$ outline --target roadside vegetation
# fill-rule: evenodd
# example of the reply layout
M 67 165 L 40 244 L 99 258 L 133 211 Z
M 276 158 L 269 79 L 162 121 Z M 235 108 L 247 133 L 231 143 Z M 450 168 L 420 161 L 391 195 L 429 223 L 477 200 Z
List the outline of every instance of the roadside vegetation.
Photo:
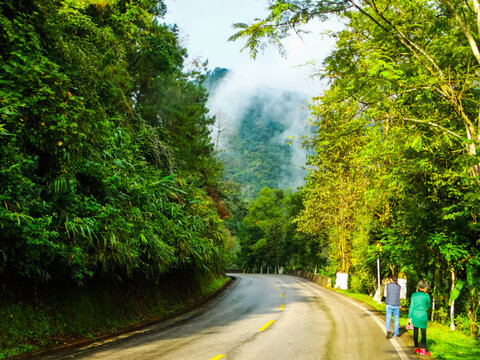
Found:
M 480 358 L 480 341 L 470 336 L 466 333 L 461 331 L 452 331 L 448 325 L 443 325 L 436 322 L 429 321 L 427 327 L 427 348 L 434 358 L 438 360 L 473 359 Z M 384 314 L 385 314 L 385 304 L 376 302 L 370 295 L 355 292 L 350 290 L 345 290 L 335 289 L 335 291 L 356 299 L 362 302 Z M 408 320 L 408 311 L 404 309 L 400 311 L 400 328 L 402 332 Z M 413 346 L 413 339 L 404 336 L 403 334 L 402 338 L 404 342 Z M 412 335 L 412 330 L 406 331 Z M 464 325 L 468 326 L 468 323 Z
M 479 317 L 480 293 L 479 159 L 480 97 L 477 77 L 480 66 L 478 0 L 466 1 L 439 0 L 431 1 L 373 1 L 339 0 L 332 1 L 281 0 L 270 3 L 268 16 L 251 24 L 236 24 L 237 32 L 230 40 L 245 40 L 245 46 L 254 59 L 267 44 L 281 44 L 292 32 L 301 33 L 305 23 L 335 19 L 343 24 L 342 30 L 328 34 L 336 39 L 336 47 L 324 61 L 318 73 L 330 86 L 310 103 L 312 132 L 303 145 L 314 153 L 307 158 L 309 171 L 305 186 L 293 193 L 284 190 L 264 188 L 249 206 L 239 239 L 242 246 L 238 266 L 257 272 L 278 269 L 300 269 L 323 274 L 335 281 L 337 273 L 348 274 L 348 288 L 364 294 L 374 294 L 377 286 L 377 260 L 382 279 L 393 273 L 406 275 L 409 295 L 413 292 L 419 279 L 427 279 L 435 306 L 433 320 L 474 338 L 480 337 Z M 289 199 L 294 199 L 298 205 L 292 208 Z
M 338 42 L 319 73 L 330 85 L 310 103 L 312 134 L 302 143 L 309 152 L 306 185 L 298 189 L 278 189 L 282 163 L 290 152 L 282 145 L 261 143 L 271 135 L 285 131 L 273 118 L 262 119 L 261 98 L 255 98 L 230 165 L 227 182 L 210 132 L 215 121 L 207 108 L 208 93 L 203 85 L 206 64 L 198 64 L 188 71 L 183 67 L 188 54 L 181 46 L 176 27 L 160 22 L 167 9 L 161 0 L 0 0 L 0 321 L 0 356 L 10 356 L 65 342 L 94 337 L 173 312 L 220 286 L 226 267 L 273 273 L 299 268 L 334 278 L 337 273 L 348 274 L 348 288 L 366 298 L 376 292 L 378 261 L 382 278 L 400 272 L 408 278 L 408 294 L 412 293 L 419 278 L 429 281 L 434 308 L 429 334 L 431 351 L 440 359 L 475 357 L 480 333 L 480 188 L 479 134 L 480 124 L 480 98 L 479 1 L 433 0 L 364 1 L 354 0 L 281 0 L 270 2 L 270 14 L 257 24 L 237 24 L 232 40 L 245 39 L 253 58 L 266 43 L 279 44 L 293 30 L 299 32 L 307 22 L 335 17 L 345 26 L 333 36 Z M 236 178 L 256 184 L 234 184 Z M 253 121 L 261 127 L 249 133 Z

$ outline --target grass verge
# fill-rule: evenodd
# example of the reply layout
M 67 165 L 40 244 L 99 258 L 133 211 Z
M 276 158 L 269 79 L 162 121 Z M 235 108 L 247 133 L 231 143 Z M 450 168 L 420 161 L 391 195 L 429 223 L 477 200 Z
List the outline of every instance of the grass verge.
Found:
M 480 359 L 480 341 L 474 339 L 459 331 L 453 331 L 447 326 L 429 321 L 427 327 L 427 349 L 433 356 L 437 360 L 472 360 Z M 370 306 L 384 314 L 386 312 L 384 303 L 379 304 L 373 300 L 371 296 L 343 290 L 335 289 L 335 291 L 356 299 Z M 405 327 L 408 320 L 408 313 L 405 311 L 400 311 L 400 327 Z M 413 349 L 413 339 L 411 343 Z M 412 335 L 413 331 L 408 332 Z

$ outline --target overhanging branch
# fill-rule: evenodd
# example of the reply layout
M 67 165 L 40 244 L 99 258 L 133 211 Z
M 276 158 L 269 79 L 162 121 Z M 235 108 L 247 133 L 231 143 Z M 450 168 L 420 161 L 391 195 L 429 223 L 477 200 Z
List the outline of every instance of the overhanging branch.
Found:
M 437 128 L 459 139 L 463 142 L 465 141 L 464 137 L 438 124 L 429 121 L 403 117 L 392 117 L 394 118 L 390 118 L 390 120 L 395 120 L 397 119 L 412 122 L 424 124 L 429 126 Z

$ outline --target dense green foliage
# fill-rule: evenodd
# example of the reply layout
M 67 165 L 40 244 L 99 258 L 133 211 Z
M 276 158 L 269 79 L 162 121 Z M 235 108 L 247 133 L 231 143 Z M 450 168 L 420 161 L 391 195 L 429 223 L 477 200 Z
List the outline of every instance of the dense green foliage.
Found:
M 248 214 L 243 218 L 241 231 L 237 234 L 241 249 L 238 258 L 238 263 L 247 271 L 277 273 L 282 267 L 284 271 L 295 268 L 308 269 L 324 264 L 326 260 L 322 251 L 323 244 L 317 238 L 300 231 L 296 223 L 295 219 L 304 208 L 302 191 L 294 192 L 290 190 L 272 189 L 265 187 L 258 193 L 257 198 L 248 205 Z
M 307 116 L 302 95 L 294 92 L 259 86 L 248 93 L 236 92 L 230 88 L 235 83 L 231 70 L 216 67 L 213 71 L 208 71 L 204 83 L 214 103 L 222 99 L 226 102 L 225 113 L 221 112 L 216 116 L 217 123 L 212 129 L 212 136 L 217 147 L 217 156 L 225 165 L 224 181 L 219 192 L 229 216 L 225 222 L 237 239 L 236 256 L 230 266 L 253 271 L 277 271 L 280 266 L 309 265 L 319 261 L 315 249 L 320 244 L 310 236 L 296 232 L 296 225 L 291 221 L 302 207 L 301 193 L 293 193 L 288 188 L 299 184 L 306 173 L 301 167 L 304 162 L 293 154 L 297 149 L 288 142 L 288 137 L 301 137 Z M 230 103 L 228 98 L 233 93 L 240 98 Z M 223 95 L 226 88 L 228 96 Z
M 337 35 L 337 47 L 325 61 L 323 76 L 330 81 L 330 88 L 314 100 L 311 108 L 317 130 L 305 144 L 316 152 L 308 159 L 311 169 L 304 192 L 304 209 L 297 218 L 298 229 L 314 237 L 328 249 L 330 264 L 326 270 L 348 272 L 351 286 L 357 290 L 372 292 L 375 285 L 376 259 L 380 258 L 383 276 L 399 271 L 407 273 L 412 291 L 418 278 L 426 278 L 430 283 L 436 306 L 434 316 L 440 321 L 448 321 L 449 313 L 452 328 L 466 321 L 471 335 L 479 335 L 478 323 L 480 259 L 478 186 L 479 182 L 478 137 L 480 102 L 477 74 L 480 64 L 478 21 L 480 3 L 476 0 L 462 2 L 453 0 L 421 1 L 370 1 L 342 0 L 336 1 L 280 0 L 272 3 L 268 17 L 252 25 L 236 24 L 239 31 L 232 39 L 247 37 L 247 45 L 253 56 L 266 43 L 279 43 L 292 30 L 301 31 L 301 26 L 312 19 L 326 20 L 331 14 L 340 15 L 345 27 Z
M 276 138 L 286 129 L 272 114 L 265 111 L 262 107 L 266 100 L 259 97 L 254 97 L 242 117 L 238 130 L 227 143 L 228 150 L 219 157 L 224 159 L 226 171 L 225 175 L 233 181 L 244 185 L 245 197 L 252 198 L 262 188 L 266 186 L 276 188 L 283 176 L 287 176 L 289 162 L 291 155 L 291 149 L 287 144 L 283 144 Z
M 192 74 L 183 73 L 183 61 L 187 53 L 179 44 L 175 28 L 161 24 L 157 19 L 166 11 L 162 2 L 151 0 L 67 0 L 21 0 L 0 1 L 0 241 L 0 281 L 7 285 L 18 281 L 37 286 L 51 281 L 72 280 L 79 284 L 92 277 L 123 279 L 135 277 L 154 279 L 166 272 L 182 269 L 197 271 L 222 269 L 226 258 L 226 241 L 229 235 L 210 195 L 218 184 L 221 168 L 214 156 L 208 128 L 213 121 L 206 107 L 207 95 L 199 79 L 192 81 Z
M 340 0 L 336 1 L 280 0 L 271 3 L 268 18 L 253 25 L 237 24 L 239 31 L 232 39 L 244 37 L 254 57 L 265 41 L 277 44 L 293 29 L 299 31 L 310 20 L 339 14 L 346 27 L 337 34 L 337 47 L 326 60 L 322 76 L 330 81 L 330 88 L 311 103 L 314 133 L 304 144 L 313 153 L 308 159 L 310 170 L 305 187 L 293 193 L 285 184 L 294 175 L 291 167 L 292 149 L 282 141 L 291 121 L 286 102 L 301 103 L 296 94 L 263 89 L 251 96 L 235 126 L 229 129 L 223 152 L 216 148 L 210 134 L 215 119 L 208 115 L 207 96 L 200 71 L 185 73 L 182 66 L 187 53 L 179 44 L 176 28 L 158 22 L 166 10 L 161 0 L 0 0 L 0 290 L 8 296 L 0 311 L 19 315 L 0 331 L 1 346 L 15 346 L 26 335 L 31 343 L 45 345 L 36 336 L 49 336 L 50 327 L 62 334 L 66 323 L 45 326 L 46 334 L 21 334 L 14 344 L 7 343 L 12 330 L 17 336 L 21 314 L 42 324 L 47 316 L 36 318 L 35 305 L 57 304 L 56 298 L 38 302 L 36 296 L 24 295 L 66 284 L 71 291 L 112 280 L 112 292 L 135 283 L 155 284 L 161 289 L 167 276 L 192 279 L 187 275 L 221 271 L 231 258 L 229 251 L 235 247 L 232 231 L 241 245 L 234 265 L 256 271 L 299 268 L 334 275 L 336 271 L 348 272 L 351 288 L 368 293 L 374 291 L 377 257 L 381 260 L 383 276 L 395 271 L 407 273 L 411 291 L 420 277 L 429 280 L 436 306 L 434 316 L 439 322 L 450 322 L 478 337 L 480 298 L 480 251 L 478 215 L 480 210 L 478 143 L 480 100 L 477 73 L 480 67 L 478 0 L 388 1 Z M 223 70 L 206 76 L 210 90 L 227 75 Z M 80 323 L 72 331 L 85 332 L 96 325 Z M 23 307 L 16 307 L 17 294 L 22 294 Z M 225 162 L 226 181 L 222 181 L 221 161 Z M 77 302 L 80 309 L 90 302 L 86 298 Z

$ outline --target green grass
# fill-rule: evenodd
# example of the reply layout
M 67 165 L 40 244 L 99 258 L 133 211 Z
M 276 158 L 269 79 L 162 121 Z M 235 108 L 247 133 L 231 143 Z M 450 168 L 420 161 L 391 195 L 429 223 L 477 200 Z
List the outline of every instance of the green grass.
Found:
M 453 331 L 447 326 L 435 323 L 429 321 L 427 327 L 427 349 L 436 360 L 473 360 L 480 359 L 480 341 L 466 335 L 460 331 Z M 361 294 L 349 291 L 335 289 L 335 291 L 356 299 L 368 305 L 382 313 L 385 314 L 385 303 L 378 304 L 371 296 L 365 294 Z M 405 311 L 401 311 L 400 316 L 400 327 L 404 327 L 407 322 L 408 313 Z M 408 332 L 413 335 L 413 330 Z M 411 344 L 413 348 L 413 338 Z
M 474 339 L 466 335 L 459 331 L 452 331 L 449 327 L 435 323 L 429 322 L 427 330 L 427 347 L 436 360 L 459 360 L 480 359 L 480 341 Z
M 229 277 L 217 277 L 219 278 L 214 278 L 205 282 L 201 283 L 201 291 L 202 295 L 208 294 L 218 289 L 223 285 L 229 280 Z

